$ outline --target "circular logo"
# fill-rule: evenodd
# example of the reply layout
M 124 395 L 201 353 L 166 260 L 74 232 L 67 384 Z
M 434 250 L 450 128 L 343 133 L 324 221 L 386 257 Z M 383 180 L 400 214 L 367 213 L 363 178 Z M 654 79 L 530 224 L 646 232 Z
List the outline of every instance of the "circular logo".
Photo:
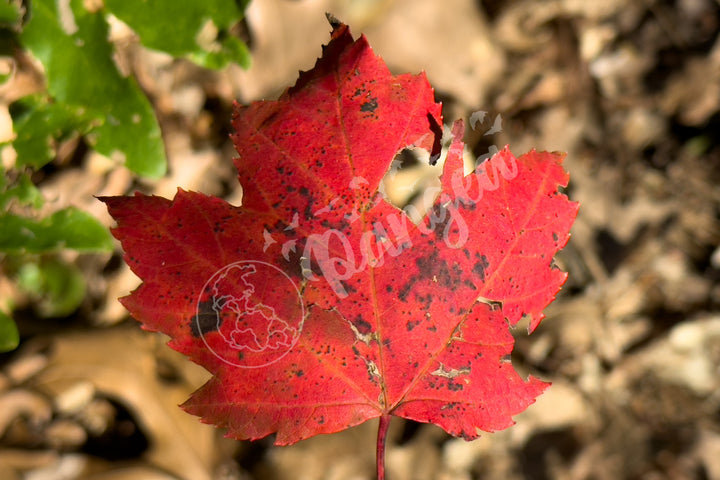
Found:
M 299 290 L 287 274 L 269 263 L 258 261 L 239 261 L 228 265 L 217 271 L 205 284 L 197 302 L 196 315 L 191 329 L 201 337 L 208 348 L 219 358 L 227 363 L 238 367 L 253 368 L 265 366 L 282 358 L 296 344 L 302 329 L 304 318 L 304 306 Z

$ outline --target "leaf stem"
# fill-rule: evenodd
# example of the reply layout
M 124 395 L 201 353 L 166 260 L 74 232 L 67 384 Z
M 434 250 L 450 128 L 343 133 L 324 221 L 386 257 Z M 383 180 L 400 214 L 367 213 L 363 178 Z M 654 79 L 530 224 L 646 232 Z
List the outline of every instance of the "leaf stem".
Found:
M 377 448 L 376 460 L 377 470 L 377 480 L 385 480 L 385 453 L 386 439 L 391 416 L 392 415 L 384 413 L 380 418 L 378 427 Z

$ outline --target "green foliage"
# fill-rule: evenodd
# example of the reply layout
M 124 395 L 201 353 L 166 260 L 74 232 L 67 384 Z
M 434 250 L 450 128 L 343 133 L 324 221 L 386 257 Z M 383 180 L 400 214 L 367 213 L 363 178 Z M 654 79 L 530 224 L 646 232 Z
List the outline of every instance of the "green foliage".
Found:
M 11 185 L 7 185 L 7 178 L 0 167 L 0 173 L 3 177 L 0 177 L 0 209 L 4 209 L 14 198 L 20 205 L 30 206 L 36 209 L 40 208 L 43 204 L 42 196 L 27 174 L 21 174 L 17 180 Z
M 4 352 L 12 350 L 16 348 L 19 342 L 19 334 L 16 326 L 12 318 L 1 310 L 0 311 L 0 352 Z
M 75 265 L 60 260 L 53 255 L 63 249 L 71 249 L 83 252 L 112 252 L 113 241 L 105 227 L 89 214 L 72 207 L 63 209 L 41 219 L 23 216 L 7 210 L 13 205 L 15 210 L 36 210 L 43 205 L 42 196 L 26 173 L 11 181 L 11 176 L 0 169 L 0 221 L 0 265 L 4 274 L 15 279 L 18 287 L 32 299 L 34 309 L 41 317 L 55 317 L 69 315 L 81 304 L 85 293 L 85 282 L 81 273 Z M 17 329 L 10 315 L 0 309 L 0 351 L 13 350 L 17 345 L 19 337 Z
M 66 3 L 53 0 L 35 0 L 31 2 L 23 25 L 19 4 L 11 0 L 0 8 L 0 27 L 13 32 L 19 31 L 17 38 L 18 43 L 42 63 L 47 81 L 47 92 L 18 100 L 11 108 L 16 136 L 13 144 L 17 152 L 17 164 L 40 167 L 54 159 L 56 143 L 74 135 L 84 135 L 89 145 L 105 156 L 124 159 L 126 167 L 143 177 L 158 178 L 166 172 L 166 157 L 158 123 L 150 103 L 133 78 L 122 76 L 113 61 L 113 46 L 108 40 L 109 27 L 106 16 L 113 14 L 135 30 L 143 44 L 150 48 L 163 51 L 177 57 L 186 57 L 205 67 L 222 68 L 232 61 L 248 67 L 250 58 L 246 45 L 229 31 L 241 20 L 247 1 L 211 0 L 200 2 L 193 0 L 107 0 L 103 9 L 90 11 L 82 0 L 71 0 Z
M 48 217 L 38 220 L 23 217 L 9 213 L 0 214 L 0 251 L 8 253 L 44 253 L 66 248 L 81 251 L 111 251 L 113 246 L 112 240 L 106 228 L 90 215 L 73 207 L 69 207 L 58 211 Z
M 20 21 L 21 16 L 21 12 L 19 4 L 11 0 L 7 0 L 4 2 L 0 2 L 0 26 L 11 26 L 15 24 Z
M 156 0 L 149 2 L 142 0 L 105 0 L 105 6 L 111 13 L 131 27 L 140 37 L 144 45 L 150 48 L 167 52 L 176 57 L 187 57 L 202 66 L 209 68 L 222 68 L 230 62 L 235 62 L 246 68 L 249 66 L 250 58 L 246 45 L 236 37 L 229 34 L 230 29 L 241 19 L 248 1 L 243 1 L 239 4 L 233 0 Z M 176 14 L 183 11 L 182 15 Z
M 17 273 L 17 282 L 19 287 L 32 298 L 34 310 L 42 317 L 60 317 L 69 315 L 78 308 L 85 296 L 86 283 L 80 270 L 73 264 L 61 261 L 53 257 L 46 257 L 34 262 L 22 263 Z
M 27 174 L 23 174 L 17 180 L 9 182 L 10 176 L 0 168 L 0 206 L 4 211 L 0 212 L 0 254 L 40 254 L 51 253 L 66 248 L 82 252 L 112 251 L 113 247 L 112 237 L 104 226 L 89 214 L 73 207 L 67 207 L 41 219 L 22 216 L 7 210 L 9 205 L 14 203 L 19 207 L 31 207 L 38 210 L 43 204 L 42 196 Z
M 57 143 L 74 135 L 87 133 L 93 119 L 92 115 L 87 113 L 86 108 L 65 103 L 52 103 L 45 95 L 32 95 L 22 98 L 13 104 L 11 110 L 16 137 L 13 142 L 13 146 L 17 154 L 16 167 L 30 166 L 36 168 L 40 168 L 53 160 L 55 156 L 55 147 Z
M 46 128 L 63 135 L 75 129 L 83 133 L 86 129 L 88 142 L 103 155 L 111 156 L 117 152 L 125 158 L 127 167 L 140 175 L 157 178 L 166 172 L 166 159 L 159 127 L 150 103 L 132 78 L 122 76 L 113 62 L 111 45 L 108 41 L 108 25 L 102 13 L 87 11 L 79 0 L 70 1 L 73 25 L 61 25 L 61 14 L 57 9 L 60 3 L 53 0 L 33 1 L 29 20 L 24 26 L 20 37 L 21 43 L 44 65 L 49 96 L 42 101 L 28 102 L 30 121 L 18 124 L 16 131 L 19 139 L 36 138 L 34 134 L 44 135 Z M 43 163 L 40 158 L 24 158 L 25 150 L 18 152 L 18 163 L 36 165 Z M 47 119 L 52 127 L 40 124 L 41 119 Z M 52 106 L 50 102 L 57 102 L 58 106 Z
M 85 295 L 85 280 L 76 266 L 60 259 L 59 252 L 64 249 L 86 252 L 107 252 L 113 249 L 112 238 L 104 227 L 90 215 L 70 206 L 42 218 L 36 212 L 43 204 L 42 195 L 31 180 L 30 169 L 41 169 L 55 158 L 58 144 L 66 140 L 82 136 L 87 144 L 105 156 L 123 160 L 126 167 L 142 177 L 157 178 L 165 174 L 167 167 L 166 156 L 159 125 L 151 104 L 133 77 L 121 74 L 113 59 L 114 47 L 109 40 L 108 16 L 113 15 L 132 28 L 146 47 L 191 60 L 206 68 L 222 68 L 232 61 L 247 68 L 250 58 L 246 45 L 230 32 L 242 18 L 248 0 L 152 0 L 107 0 L 96 8 L 82 0 L 35 0 L 29 2 L 0 0 L 0 48 L 7 56 L 17 48 L 23 49 L 40 62 L 44 70 L 46 89 L 15 101 L 10 107 L 15 137 L 12 144 L 16 154 L 15 167 L 9 171 L 0 170 L 0 267 L 32 301 L 35 312 L 42 317 L 65 316 L 76 310 Z M 16 348 L 20 336 L 9 312 L 13 306 L 4 304 L 0 306 L 0 352 Z M 10 75 L 0 75 L 1 83 Z

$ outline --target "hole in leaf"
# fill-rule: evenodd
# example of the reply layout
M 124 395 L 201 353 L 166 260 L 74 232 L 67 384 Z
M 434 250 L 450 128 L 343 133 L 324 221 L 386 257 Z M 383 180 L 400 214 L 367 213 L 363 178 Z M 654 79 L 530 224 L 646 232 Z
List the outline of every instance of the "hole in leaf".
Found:
M 418 224 L 433 205 L 440 191 L 440 182 L 439 177 L 442 172 L 442 159 L 435 165 L 430 165 L 430 154 L 426 150 L 417 148 L 405 148 L 398 153 L 393 160 L 381 183 L 381 191 L 388 202 L 405 211 L 413 222 Z

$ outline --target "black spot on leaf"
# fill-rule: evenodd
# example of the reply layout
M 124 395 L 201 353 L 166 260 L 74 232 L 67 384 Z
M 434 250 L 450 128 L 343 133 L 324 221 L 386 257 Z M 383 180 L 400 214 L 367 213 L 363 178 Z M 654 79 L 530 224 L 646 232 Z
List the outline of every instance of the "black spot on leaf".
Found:
M 489 261 L 485 255 L 481 255 L 479 259 L 473 267 L 472 271 L 479 276 L 480 276 L 483 281 L 485 280 L 486 270 L 489 266 Z
M 341 281 L 339 282 L 344 289 L 348 294 L 356 293 L 357 291 L 351 284 L 343 280 L 339 280 Z
M 451 381 L 452 382 L 448 382 L 447 387 L 449 390 L 454 391 L 460 391 L 464 388 L 462 384 L 453 382 Z
M 416 261 L 420 274 L 425 278 L 429 279 L 443 287 L 451 288 L 459 284 L 461 271 L 458 267 L 453 269 L 453 273 L 451 274 L 450 268 L 445 259 L 440 258 L 437 251 L 433 251 L 429 256 L 418 258 Z
M 210 299 L 199 303 L 198 312 L 191 320 L 190 325 L 192 335 L 197 338 L 210 332 L 217 330 L 221 322 L 218 318 L 217 312 L 213 309 L 214 299 Z
M 412 278 L 408 280 L 408 282 L 401 287 L 398 294 L 398 298 L 403 302 L 407 301 L 407 298 L 414 284 L 417 280 L 417 277 L 412 277 Z
M 370 98 L 370 99 L 361 105 L 361 111 L 364 112 L 368 112 L 372 113 L 373 112 L 377 109 L 378 105 L 377 98 Z
M 358 315 L 353 322 L 358 331 L 362 334 L 365 335 L 370 333 L 372 329 L 372 325 L 368 322 L 363 319 L 360 315 Z

